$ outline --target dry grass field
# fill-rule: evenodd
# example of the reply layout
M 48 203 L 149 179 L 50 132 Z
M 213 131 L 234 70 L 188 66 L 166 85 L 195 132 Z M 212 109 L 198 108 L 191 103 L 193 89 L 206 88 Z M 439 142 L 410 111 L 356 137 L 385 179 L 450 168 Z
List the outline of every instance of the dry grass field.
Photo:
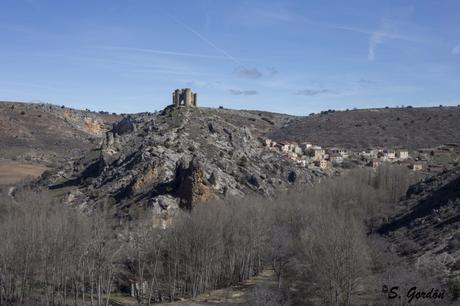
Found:
M 14 161 L 4 160 L 0 160 L 0 185 L 13 185 L 22 180 L 28 177 L 36 177 L 42 174 L 47 168 L 46 166 L 40 165 L 26 164 Z

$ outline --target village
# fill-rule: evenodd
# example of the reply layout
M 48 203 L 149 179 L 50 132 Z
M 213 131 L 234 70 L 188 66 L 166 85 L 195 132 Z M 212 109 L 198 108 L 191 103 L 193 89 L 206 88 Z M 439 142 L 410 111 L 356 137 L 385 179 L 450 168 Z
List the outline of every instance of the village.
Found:
M 353 150 L 335 147 L 324 147 L 308 142 L 299 143 L 290 141 L 277 142 L 267 138 L 264 141 L 264 145 L 271 150 L 278 152 L 286 158 L 294 161 L 301 167 L 316 168 L 324 170 L 332 170 L 335 168 L 345 168 L 357 166 L 366 167 L 370 167 L 376 169 L 384 163 L 394 163 L 405 165 L 414 171 L 438 172 L 442 171 L 450 165 L 455 166 L 459 161 L 459 148 L 458 144 L 449 144 L 435 148 L 422 149 L 411 152 L 407 149 L 370 148 L 365 150 Z
M 337 147 L 325 147 L 309 142 L 303 142 L 287 141 L 277 142 L 268 138 L 259 138 L 263 145 L 271 150 L 280 154 L 285 158 L 296 162 L 299 167 L 315 169 L 320 169 L 324 171 L 334 171 L 340 168 L 344 169 L 356 167 L 370 167 L 373 169 L 377 169 L 384 163 L 400 164 L 406 166 L 414 171 L 429 173 L 440 172 L 458 165 L 460 160 L 460 143 L 454 143 L 446 144 L 433 148 L 420 149 L 410 151 L 404 148 L 373 147 L 362 150 L 355 150 Z M 195 93 L 189 88 L 177 89 L 172 93 L 172 107 L 179 108 L 185 107 L 190 108 L 197 107 L 197 93 Z

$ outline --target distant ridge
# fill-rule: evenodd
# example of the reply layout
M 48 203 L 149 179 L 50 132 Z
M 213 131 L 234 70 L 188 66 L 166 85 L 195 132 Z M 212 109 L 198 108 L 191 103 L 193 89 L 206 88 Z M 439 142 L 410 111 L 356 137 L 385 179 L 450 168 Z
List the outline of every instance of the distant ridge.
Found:
M 407 107 L 403 108 L 368 109 L 344 111 L 328 111 L 306 117 L 293 117 L 290 122 L 278 129 L 272 130 L 267 136 L 277 141 L 286 140 L 307 141 L 324 146 L 340 146 L 348 148 L 385 147 L 402 147 L 411 149 L 435 147 L 448 143 L 460 143 L 460 107 L 429 107 L 417 108 Z
M 85 152 L 99 145 L 100 139 L 111 126 L 115 122 L 122 118 L 118 115 L 111 115 L 102 112 L 98 113 L 85 110 L 77 110 L 65 107 L 42 103 L 4 102 L 0 102 L 0 157 L 4 159 L 13 159 L 19 161 L 34 162 L 48 165 L 55 164 L 70 157 L 78 157 Z

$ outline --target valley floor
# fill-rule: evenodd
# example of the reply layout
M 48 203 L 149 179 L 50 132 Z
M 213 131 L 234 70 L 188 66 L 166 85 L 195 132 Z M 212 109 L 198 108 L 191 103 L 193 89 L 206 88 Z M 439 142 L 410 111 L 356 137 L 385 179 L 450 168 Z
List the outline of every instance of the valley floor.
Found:
M 153 304 L 151 305 L 172 306 L 187 306 L 210 305 L 247 305 L 249 299 L 248 294 L 253 288 L 258 287 L 272 289 L 277 287 L 277 281 L 273 270 L 267 269 L 258 275 L 242 283 L 242 284 L 226 288 L 215 290 L 209 292 L 192 299 L 184 299 L 180 301 L 157 304 Z M 130 305 L 137 305 L 136 299 L 131 297 L 115 296 L 111 300 L 111 304 L 115 306 Z

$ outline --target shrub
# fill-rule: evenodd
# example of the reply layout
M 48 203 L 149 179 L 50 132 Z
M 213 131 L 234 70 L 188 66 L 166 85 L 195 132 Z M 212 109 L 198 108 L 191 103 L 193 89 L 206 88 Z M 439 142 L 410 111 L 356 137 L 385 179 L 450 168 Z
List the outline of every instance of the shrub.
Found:
M 248 182 L 252 185 L 258 188 L 259 186 L 260 188 L 260 185 L 257 178 L 253 175 L 252 175 L 248 178 Z
M 449 280 L 447 286 L 448 284 L 448 290 L 450 294 L 448 294 L 452 297 L 452 301 L 453 301 L 457 300 L 460 296 L 460 281 L 456 280 Z
M 275 288 L 268 288 L 262 285 L 258 285 L 249 291 L 248 296 L 247 306 L 276 306 L 283 305 L 283 298 L 281 294 L 277 292 Z
M 403 256 L 414 254 L 419 248 L 418 244 L 411 240 L 405 240 L 400 246 L 400 251 Z
M 245 167 L 246 166 L 248 161 L 246 157 L 247 156 L 242 156 L 239 160 L 237 164 L 241 167 Z
M 297 175 L 295 171 L 290 171 L 288 175 L 288 180 L 290 183 L 294 183 L 296 181 L 297 177 Z

